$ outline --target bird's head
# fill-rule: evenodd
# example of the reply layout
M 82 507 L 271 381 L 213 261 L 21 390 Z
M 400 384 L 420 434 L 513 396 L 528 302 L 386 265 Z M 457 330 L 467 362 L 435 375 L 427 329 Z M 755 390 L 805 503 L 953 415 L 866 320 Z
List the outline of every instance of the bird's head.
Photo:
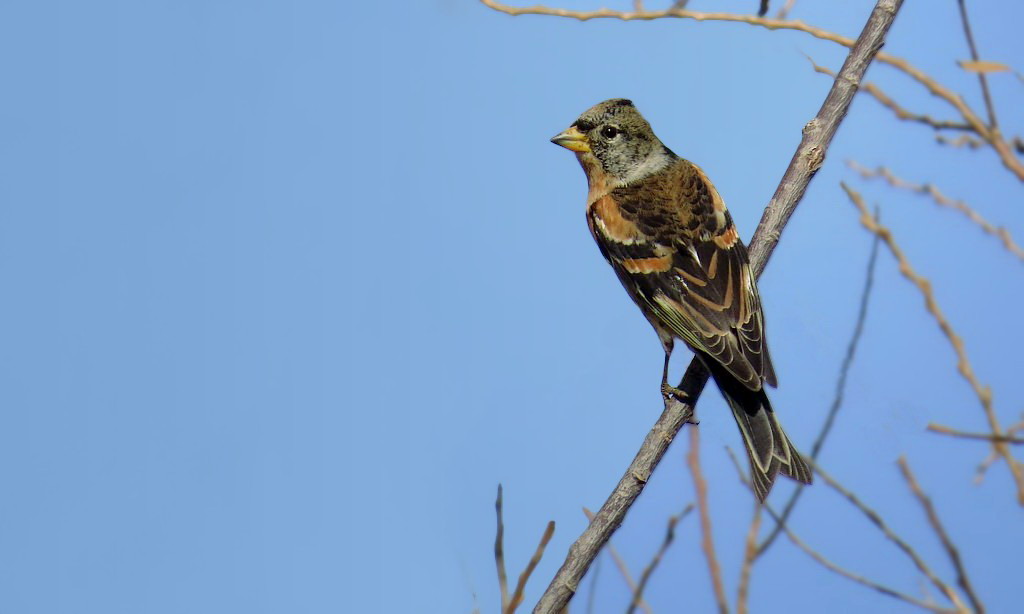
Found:
M 611 99 L 600 103 L 587 110 L 566 130 L 552 138 L 552 142 L 574 152 L 592 182 L 598 173 L 618 184 L 623 184 L 640 179 L 662 168 L 676 157 L 654 134 L 649 124 L 628 99 Z

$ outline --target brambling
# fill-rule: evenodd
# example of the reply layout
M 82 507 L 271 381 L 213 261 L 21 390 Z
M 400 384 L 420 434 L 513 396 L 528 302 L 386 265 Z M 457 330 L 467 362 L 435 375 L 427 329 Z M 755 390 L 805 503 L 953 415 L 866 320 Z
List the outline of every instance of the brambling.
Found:
M 751 465 L 751 479 L 757 499 L 764 501 L 778 473 L 808 484 L 813 480 L 809 469 L 784 432 L 766 395 L 764 385 L 778 385 L 765 340 L 763 315 L 755 278 L 749 266 L 748 254 L 722 198 L 700 167 L 676 155 L 656 137 L 650 126 L 628 99 L 611 99 L 592 107 L 550 141 L 574 152 L 587 177 L 589 189 L 586 206 L 587 223 L 599 249 L 659 337 L 665 353 L 661 394 L 685 400 L 685 393 L 668 384 L 669 362 L 676 338 L 682 340 L 707 367 L 735 415 Z

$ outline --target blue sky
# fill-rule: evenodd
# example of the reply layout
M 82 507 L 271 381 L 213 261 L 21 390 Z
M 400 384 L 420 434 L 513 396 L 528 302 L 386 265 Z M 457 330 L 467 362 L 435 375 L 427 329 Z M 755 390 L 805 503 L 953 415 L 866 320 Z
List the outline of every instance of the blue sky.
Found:
M 0 407 L 0 612 L 449 612 L 498 611 L 492 553 L 494 488 L 505 485 L 507 558 L 513 578 L 523 568 L 548 520 L 557 521 L 556 534 L 527 594 L 531 606 L 586 522 L 580 508 L 600 506 L 659 412 L 660 345 L 592 244 L 583 219 L 584 178 L 572 156 L 547 141 L 586 108 L 607 97 L 631 97 L 668 145 L 707 170 L 748 238 L 831 80 L 813 73 L 802 53 L 837 69 L 845 50 L 804 35 L 721 23 L 578 21 L 500 15 L 470 0 L 418 2 L 33 2 L 0 7 L 0 69 L 3 79 L 0 200 Z M 808 450 L 826 411 L 857 306 L 870 240 L 837 183 L 845 179 L 865 192 L 937 294 L 1006 424 L 1018 420 L 1023 403 L 1016 352 L 1024 334 L 1015 323 L 1024 285 L 1018 260 L 953 213 L 854 176 L 842 161 L 887 165 L 909 180 L 932 181 L 1022 238 L 1021 185 L 988 153 L 937 147 L 928 128 L 896 122 L 876 101 L 860 97 L 760 282 L 780 388 L 771 396 L 794 442 Z M 979 487 L 970 481 L 986 447 L 922 432 L 930 420 L 981 432 L 983 415 L 921 300 L 883 251 L 871 311 L 842 414 L 821 463 L 876 507 L 951 581 L 954 576 L 897 473 L 895 458 L 905 453 L 961 546 L 978 590 L 993 612 L 1011 608 L 1023 531 L 1006 466 L 996 464 Z M 829 574 L 782 539 L 753 572 L 753 611 L 907 611 L 907 607 Z M 919 595 L 920 575 L 823 484 L 808 490 L 792 521 L 800 535 L 850 568 Z M 737 481 L 723 448 L 739 444 L 725 404 L 710 390 L 699 406 L 704 461 L 727 588 L 733 592 L 753 500 Z M 886 45 L 981 106 L 975 79 L 953 64 L 966 56 L 954 3 L 907 2 Z M 637 574 L 662 539 L 665 519 L 693 499 L 678 441 L 613 540 Z M 691 516 L 651 582 L 647 597 L 655 611 L 708 611 L 712 602 Z M 1021 5 L 971 7 L 982 56 L 1022 67 Z M 872 2 L 800 2 L 791 16 L 850 36 L 858 33 Z M 946 116 L 943 105 L 888 67 L 874 66 L 868 75 L 907 107 Z M 1021 134 L 1021 83 L 1008 74 L 991 77 L 1005 133 Z M 598 581 L 596 612 L 622 612 L 629 594 L 607 560 Z M 696 9 L 752 11 L 756 2 L 690 3 Z M 680 372 L 689 357 L 681 348 L 673 365 Z

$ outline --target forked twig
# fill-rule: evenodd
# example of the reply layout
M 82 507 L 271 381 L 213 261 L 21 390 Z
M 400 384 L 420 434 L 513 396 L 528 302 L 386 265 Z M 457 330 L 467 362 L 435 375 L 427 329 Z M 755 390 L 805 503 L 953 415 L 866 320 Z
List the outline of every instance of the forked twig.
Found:
M 976 613 L 983 614 L 985 609 L 973 588 L 962 562 L 959 551 L 953 543 L 938 517 L 931 500 L 923 491 L 912 472 L 905 457 L 901 456 L 898 461 L 900 469 L 912 492 L 923 508 L 930 524 L 939 538 L 957 574 L 957 581 L 970 601 Z
M 969 22 L 964 0 L 958 0 L 958 6 L 966 41 L 973 61 L 978 63 L 979 57 Z M 978 74 L 981 88 L 989 119 L 989 125 L 993 130 L 997 129 L 997 120 L 991 95 L 989 89 L 986 75 L 984 71 L 979 71 Z
M 937 189 L 934 185 L 929 183 L 917 184 L 902 179 L 891 172 L 888 168 L 881 166 L 874 170 L 865 167 L 852 160 L 847 160 L 848 166 L 866 179 L 877 178 L 882 178 L 894 187 L 904 189 L 926 195 L 932 198 L 938 205 L 959 211 L 982 229 L 985 233 L 1000 239 L 1006 249 L 1024 261 L 1024 250 L 1013 239 L 1006 227 L 996 227 L 963 201 L 950 198 Z
M 826 483 L 866 516 L 883 534 L 890 541 L 908 557 L 922 574 L 961 612 L 969 612 L 959 595 L 931 569 L 913 547 L 893 531 L 877 512 L 862 502 L 860 498 L 837 482 L 832 476 L 822 470 L 820 466 L 811 461 L 814 470 Z
M 827 569 L 852 581 L 891 597 L 908 603 L 937 614 L 963 614 L 958 610 L 951 610 L 917 598 L 877 582 L 866 577 L 846 569 L 833 562 L 817 551 L 812 548 L 797 535 L 792 530 L 781 516 L 769 504 L 765 504 L 764 508 L 791 542 L 813 559 Z M 727 451 L 741 482 L 752 491 L 751 484 L 734 452 L 728 447 Z

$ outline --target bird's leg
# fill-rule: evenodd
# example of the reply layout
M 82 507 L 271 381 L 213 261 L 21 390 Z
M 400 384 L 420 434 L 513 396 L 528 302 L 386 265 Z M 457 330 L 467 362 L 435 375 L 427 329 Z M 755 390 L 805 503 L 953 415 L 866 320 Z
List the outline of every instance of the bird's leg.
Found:
M 663 375 L 661 385 L 661 392 L 666 401 L 670 398 L 673 398 L 680 402 L 685 403 L 689 397 L 687 393 L 677 387 L 671 386 L 668 382 L 668 375 L 670 359 L 674 343 L 670 338 L 666 343 L 664 339 L 662 339 L 665 352 L 665 356 L 663 368 Z

